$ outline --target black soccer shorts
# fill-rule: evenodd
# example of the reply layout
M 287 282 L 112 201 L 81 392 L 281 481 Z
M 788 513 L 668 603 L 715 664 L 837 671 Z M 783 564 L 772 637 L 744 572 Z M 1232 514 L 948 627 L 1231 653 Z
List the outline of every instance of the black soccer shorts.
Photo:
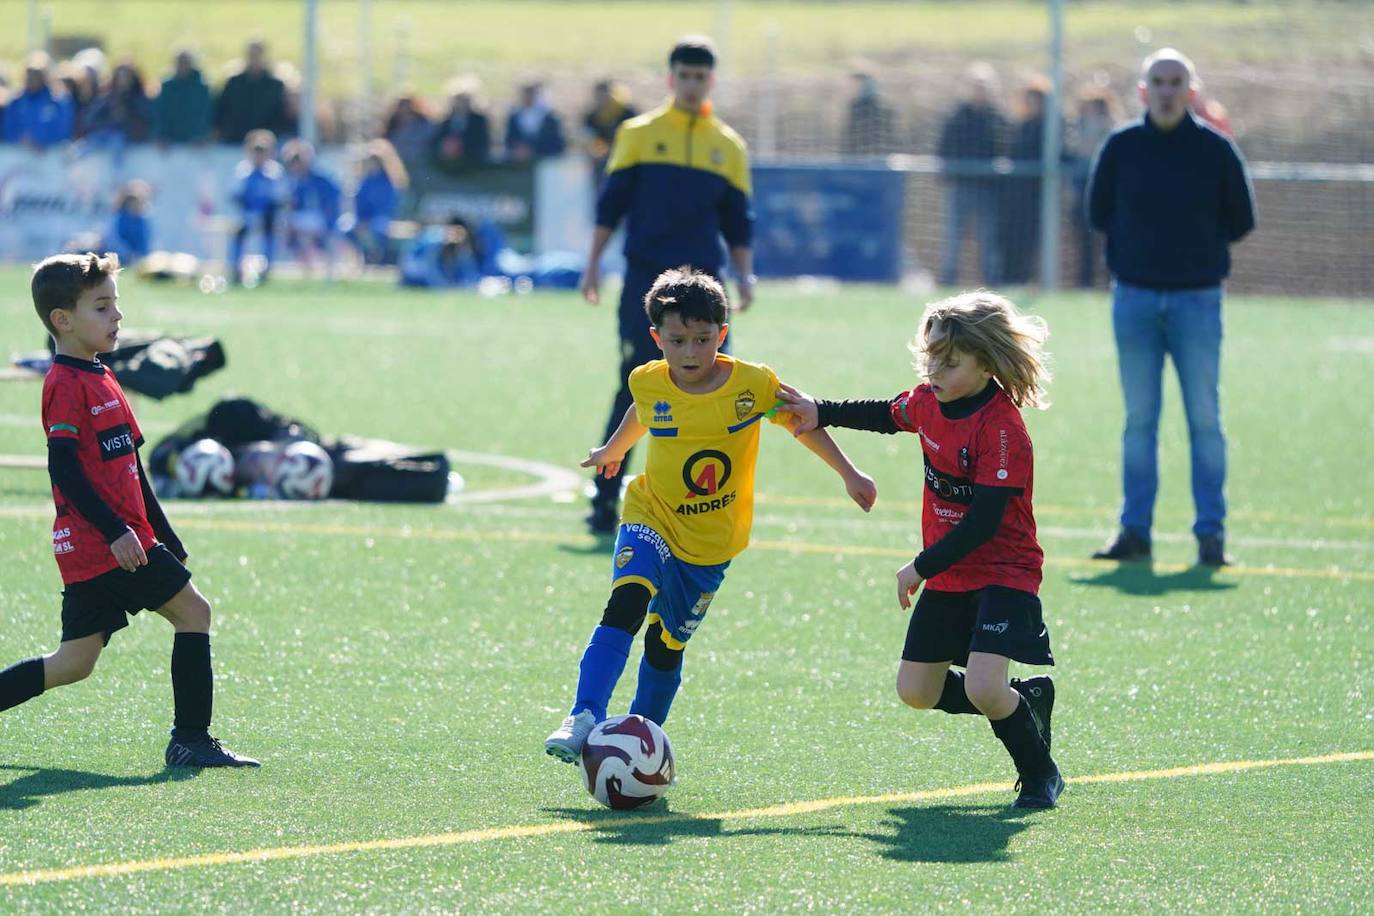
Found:
M 1031 665 L 1054 665 L 1048 631 L 1043 621 L 1041 604 L 1038 596 L 1018 589 L 995 585 L 968 592 L 945 592 L 926 588 L 918 599 L 910 619 L 902 659 L 913 662 L 949 662 L 966 667 L 970 652 L 996 654 Z
M 163 606 L 182 590 L 191 579 L 191 573 L 162 543 L 147 550 L 148 564 L 132 572 L 117 568 L 91 579 L 69 584 L 62 591 L 62 642 L 102 633 L 107 645 L 112 634 L 128 625 L 128 616 L 144 610 L 155 610 Z

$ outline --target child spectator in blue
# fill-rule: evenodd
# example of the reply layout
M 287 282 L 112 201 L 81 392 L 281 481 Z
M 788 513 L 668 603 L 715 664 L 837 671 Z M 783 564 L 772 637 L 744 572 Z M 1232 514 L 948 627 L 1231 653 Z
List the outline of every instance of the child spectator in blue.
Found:
M 903 609 L 911 608 L 911 597 L 927 582 L 912 612 L 896 683 L 898 696 L 911 707 L 986 716 L 1019 772 L 1017 808 L 1053 808 L 1065 784 L 1050 752 L 1054 684 L 1048 676 L 1007 680 L 1011 660 L 1033 665 L 1054 665 L 1038 593 L 1043 562 L 1032 509 L 1033 451 L 1019 408 L 1047 406 L 1042 385 L 1049 379 L 1042 345 L 1048 332 L 1042 319 L 1020 314 L 1010 300 L 981 290 L 930 304 L 910 348 L 926 383 L 890 399 L 836 402 L 817 400 L 785 385 L 779 392 L 787 410 L 801 418 L 797 431 L 838 426 L 890 434 L 903 431 L 917 434 L 924 455 L 923 550 L 897 572 L 897 599 Z
M 152 236 L 152 224 L 147 212 L 151 196 L 151 186 L 145 181 L 136 179 L 124 184 L 116 198 L 116 209 L 103 248 L 115 253 L 122 264 L 133 264 L 145 258 L 151 252 Z
M 286 164 L 290 197 L 290 210 L 287 235 L 288 245 L 307 270 L 312 270 L 317 258 L 323 258 L 326 276 L 332 276 L 334 235 L 339 216 L 340 188 L 334 181 L 314 166 L 315 149 L 307 140 L 294 139 L 284 145 L 282 158 Z
M 401 193 L 408 185 L 408 176 L 404 165 L 392 144 L 383 138 L 369 142 L 367 154 L 363 162 L 363 174 L 353 198 L 353 213 L 345 214 L 339 224 L 344 236 L 354 245 L 366 264 L 380 264 L 390 262 L 389 244 L 390 225 L 397 212 Z
M 287 200 L 289 192 L 283 168 L 274 158 L 276 139 L 271 130 L 251 130 L 244 140 L 245 158 L 236 166 L 233 199 L 240 212 L 240 222 L 230 243 L 229 268 L 234 283 L 242 282 L 242 260 L 244 243 L 250 233 L 260 233 L 266 266 L 259 279 L 266 281 L 275 253 L 275 222 L 277 211 Z

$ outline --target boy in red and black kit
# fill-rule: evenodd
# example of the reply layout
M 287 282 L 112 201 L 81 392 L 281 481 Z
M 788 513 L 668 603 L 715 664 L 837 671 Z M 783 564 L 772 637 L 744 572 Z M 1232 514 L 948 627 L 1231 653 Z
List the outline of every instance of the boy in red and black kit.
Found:
M 930 304 L 910 348 L 926 383 L 890 399 L 834 402 L 817 400 L 784 385 L 781 408 L 802 418 L 794 432 L 835 425 L 884 433 L 912 432 L 919 437 L 924 459 L 923 550 L 897 573 L 897 598 L 902 609 L 911 608 L 911 597 L 928 581 L 912 611 L 896 683 L 898 697 L 914 708 L 985 716 L 1019 772 L 1017 808 L 1054 808 L 1065 783 L 1050 752 L 1054 684 L 1048 676 L 1009 680 L 1009 664 L 1054 665 L 1038 593 L 1043 562 L 1032 509 L 1033 451 L 1019 408 L 1045 406 L 1044 321 L 1018 312 L 1010 300 L 980 290 Z
M 164 762 L 171 767 L 258 767 L 258 761 L 232 753 L 209 734 L 213 689 L 209 635 L 211 609 L 183 564 L 187 556 L 153 493 L 137 452 L 144 438 L 115 376 L 98 360 L 98 354 L 115 350 L 120 322 L 115 254 L 51 256 L 36 267 L 30 287 L 37 314 L 56 342 L 56 355 L 43 387 L 42 418 L 48 444 L 48 464 L 56 510 L 52 545 L 63 581 L 62 642 L 49 656 L 28 659 L 0 672 L 0 712 L 53 688 L 87 678 L 111 635 L 128 624 L 127 616 L 148 608 L 165 617 L 175 628 L 171 665 L 175 715 Z

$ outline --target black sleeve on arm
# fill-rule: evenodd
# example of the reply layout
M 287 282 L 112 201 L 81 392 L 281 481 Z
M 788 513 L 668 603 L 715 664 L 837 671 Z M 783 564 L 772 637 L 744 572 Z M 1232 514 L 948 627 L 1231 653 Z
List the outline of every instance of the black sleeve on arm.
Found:
M 818 427 L 841 427 L 876 432 L 884 434 L 894 434 L 902 431 L 891 415 L 892 400 L 835 401 L 817 400 Z
M 140 478 L 140 482 L 146 515 L 155 537 L 165 545 L 179 561 L 184 561 L 188 555 L 172 528 L 150 483 L 148 476 L 136 450 L 135 455 Z
M 944 537 L 921 552 L 915 559 L 915 570 L 924 579 L 929 579 L 945 571 L 975 549 L 991 539 L 1000 525 L 1011 497 L 1021 492 L 1021 488 L 975 485 L 973 499 L 963 519 Z
M 51 482 L 74 509 L 98 529 L 110 544 L 131 530 L 128 526 L 97 493 L 81 468 L 77 453 L 77 442 L 72 439 L 58 438 L 48 440 L 48 468 Z

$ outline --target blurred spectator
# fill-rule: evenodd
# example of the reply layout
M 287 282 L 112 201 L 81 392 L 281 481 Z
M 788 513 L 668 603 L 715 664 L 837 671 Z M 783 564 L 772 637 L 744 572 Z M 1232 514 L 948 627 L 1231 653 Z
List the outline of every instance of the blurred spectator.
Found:
M 160 93 L 155 102 L 156 138 L 163 143 L 198 143 L 207 140 L 210 131 L 211 105 L 210 91 L 192 53 L 188 50 L 182 50 L 176 55 L 174 72 L 162 84 Z
M 383 120 L 383 137 L 390 142 L 402 160 L 412 162 L 421 161 L 433 145 L 435 130 L 434 119 L 426 103 L 408 90 L 398 95 L 391 104 Z
M 289 192 L 282 167 L 274 158 L 276 139 L 271 131 L 259 129 L 249 133 L 245 140 L 245 158 L 236 166 L 233 199 L 240 212 L 240 221 L 230 244 L 229 267 L 233 281 L 238 283 L 243 281 L 242 260 L 244 243 L 251 233 L 261 234 L 266 268 L 258 279 L 266 280 L 274 256 L 275 240 L 275 219 L 278 208 L 286 202 Z
M 434 139 L 436 156 L 441 165 L 452 167 L 467 167 L 483 165 L 489 161 L 491 144 L 489 119 L 479 108 L 477 98 L 479 84 L 474 77 L 462 77 L 450 84 L 450 106 L 448 112 L 438 126 Z
M 287 244 L 308 270 L 312 270 L 318 258 L 324 258 L 326 276 L 332 276 L 334 235 L 340 212 L 340 189 L 337 183 L 314 166 L 315 150 L 309 142 L 295 138 L 284 145 L 282 155 L 288 178 L 290 209 L 287 233 Z
M 399 202 L 399 193 L 408 186 L 408 177 L 405 166 L 391 143 L 383 138 L 369 142 L 367 154 L 363 162 L 363 174 L 353 197 L 353 212 L 340 218 L 340 229 L 368 264 L 388 263 L 390 259 L 389 245 L 390 225 L 396 214 Z
M 90 106 L 85 117 L 85 137 L 94 145 L 111 148 L 121 148 L 126 144 L 146 141 L 151 135 L 154 116 L 152 103 L 147 95 L 142 75 L 131 63 L 122 63 L 115 68 L 108 87 Z
M 147 213 L 152 193 L 151 186 L 144 180 L 134 180 L 124 184 L 115 199 L 115 212 L 110 227 L 100 250 L 117 252 L 122 264 L 132 266 L 147 256 L 151 252 L 152 226 Z
M 294 127 L 288 120 L 285 84 L 267 68 L 265 43 L 253 40 L 247 47 L 247 59 L 243 69 L 228 79 L 214 105 L 213 124 L 222 143 L 242 143 L 252 130 L 265 130 L 279 132 Z
M 1204 92 L 1204 87 L 1201 79 L 1195 77 L 1193 84 L 1195 92 L 1192 101 L 1192 109 L 1197 117 L 1221 133 L 1228 138 L 1233 138 L 1233 134 L 1228 111 L 1225 106 L 1214 98 Z
M 548 104 L 543 95 L 542 85 L 535 81 L 521 86 L 519 103 L 512 110 L 507 120 L 505 139 L 505 151 L 507 160 L 518 163 L 526 163 L 537 159 L 560 155 L 567 149 L 561 120 Z
M 877 80 L 869 70 L 862 68 L 851 74 L 855 85 L 854 94 L 849 103 L 847 118 L 841 141 L 841 150 L 844 155 L 853 156 L 884 155 L 895 151 L 896 133 L 896 121 L 895 112 L 882 98 Z
M 43 52 L 34 52 L 27 59 L 23 92 L 10 100 L 6 108 L 3 137 L 6 142 L 21 143 L 31 147 L 42 148 L 71 139 L 73 124 L 73 107 L 65 93 L 54 93 L 50 87 L 48 74 L 49 58 Z
M 938 154 L 943 158 L 949 191 L 946 198 L 946 221 L 939 281 L 943 286 L 953 286 L 957 283 L 960 250 L 971 221 L 975 224 L 981 254 L 982 282 L 990 287 L 1001 283 L 1002 261 L 999 242 L 998 197 L 998 178 L 992 173 L 993 159 L 1002 155 L 1006 125 L 1005 118 L 993 103 L 998 84 L 995 70 L 986 62 L 976 62 L 967 71 L 968 99 L 954 110 L 944 124 L 938 145 Z
M 59 63 L 55 70 L 56 80 L 71 106 L 73 119 L 72 139 L 79 139 L 85 136 L 87 113 L 98 95 L 103 81 L 104 57 L 95 49 L 86 49 L 71 60 Z
M 1080 94 L 1076 117 L 1066 136 L 1066 148 L 1072 163 L 1072 186 L 1074 194 L 1073 221 L 1075 230 L 1079 262 L 1078 287 L 1091 289 L 1096 283 L 1095 268 L 1102 255 L 1102 243 L 1100 237 L 1092 228 L 1088 220 L 1086 191 L 1091 163 L 1107 137 L 1121 120 L 1119 103 L 1115 95 L 1106 84 L 1091 86 Z
M 1002 283 L 1020 285 L 1030 282 L 1035 273 L 1041 238 L 1040 198 L 1043 178 L 1038 174 L 1008 176 L 1002 183 L 1001 215 L 1003 263 Z M 1016 169 L 1040 170 L 1043 156 L 1045 101 L 1050 89 L 1049 81 L 1039 74 L 1027 78 L 1017 102 L 1016 120 L 1012 128 L 1007 152 Z
M 599 185 L 605 169 L 616 132 L 621 123 L 637 115 L 637 111 L 630 102 L 628 89 L 622 84 L 608 80 L 600 80 L 594 85 L 592 102 L 583 119 L 586 148 L 593 164 L 594 174 Z
M 426 226 L 401 258 L 400 271 L 401 284 L 405 286 L 436 288 L 476 284 L 482 277 L 482 257 L 477 240 L 464 220 L 455 216 L 445 225 Z

